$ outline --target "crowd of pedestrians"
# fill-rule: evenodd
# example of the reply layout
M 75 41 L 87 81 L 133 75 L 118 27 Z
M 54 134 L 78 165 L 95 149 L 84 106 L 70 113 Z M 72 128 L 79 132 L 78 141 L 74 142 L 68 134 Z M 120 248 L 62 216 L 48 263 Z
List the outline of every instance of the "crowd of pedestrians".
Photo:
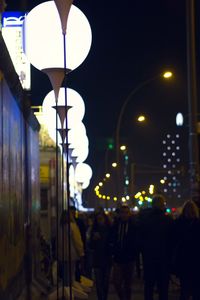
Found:
M 120 300 L 129 300 L 134 299 L 134 294 L 132 290 L 134 286 L 134 276 L 141 277 L 144 283 L 144 300 L 153 300 L 155 289 L 159 296 L 159 300 L 168 300 L 168 296 L 169 284 L 171 276 L 176 276 L 180 284 L 180 300 L 200 300 L 200 286 L 199 282 L 200 264 L 200 228 L 199 209 L 196 203 L 191 200 L 186 201 L 183 206 L 180 213 L 176 218 L 171 215 L 166 213 L 165 199 L 162 195 L 158 194 L 153 197 L 151 208 L 143 209 L 137 213 L 133 213 L 128 205 L 122 205 L 116 209 L 114 213 L 110 214 L 105 213 L 102 208 L 97 209 L 93 215 L 82 214 L 78 218 L 75 214 L 75 208 L 71 207 L 70 219 L 71 225 L 71 242 L 72 267 L 72 280 L 80 281 L 80 275 L 82 274 L 95 281 L 96 299 L 101 300 L 107 300 L 108 298 L 110 285 L 112 284 L 115 290 L 116 294 Z M 67 224 L 66 213 L 64 211 L 60 221 L 65 223 L 64 232 L 66 236 L 66 246 L 67 244 Z M 61 265 L 61 275 L 67 284 L 67 275 L 62 272 L 62 263 Z M 67 267 L 67 259 L 64 258 L 64 262 Z M 63 255 L 68 257 L 68 252 Z

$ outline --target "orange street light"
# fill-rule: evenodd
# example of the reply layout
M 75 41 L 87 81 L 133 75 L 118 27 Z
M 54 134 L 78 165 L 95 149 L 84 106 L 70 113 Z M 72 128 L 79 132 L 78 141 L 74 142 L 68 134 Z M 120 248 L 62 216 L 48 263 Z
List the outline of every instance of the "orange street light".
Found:
M 162 76 L 166 79 L 168 79 L 172 77 L 173 75 L 173 73 L 171 71 L 167 71 L 163 73 Z
M 137 117 L 137 121 L 140 122 L 144 122 L 146 119 L 147 118 L 143 115 L 141 115 Z

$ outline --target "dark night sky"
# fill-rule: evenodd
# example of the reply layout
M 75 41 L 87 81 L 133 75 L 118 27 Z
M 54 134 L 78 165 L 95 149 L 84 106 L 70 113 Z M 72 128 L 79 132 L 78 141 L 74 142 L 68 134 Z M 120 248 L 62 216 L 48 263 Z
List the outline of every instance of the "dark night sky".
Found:
M 99 141 L 101 137 L 112 137 L 115 131 L 120 108 L 130 92 L 142 82 L 160 73 L 166 69 L 171 69 L 175 74 L 174 79 L 169 82 L 164 82 L 160 80 L 156 80 L 147 85 L 136 94 L 128 105 L 122 120 L 121 135 L 127 140 L 136 161 L 148 164 L 160 164 L 160 157 L 157 163 L 161 136 L 175 127 L 175 116 L 178 111 L 182 111 L 187 114 L 187 66 L 186 43 L 186 9 L 184 0 L 157 0 L 153 1 L 145 0 L 136 1 L 132 0 L 122 1 L 114 0 L 106 1 L 84 0 L 74 0 L 73 4 L 82 10 L 90 22 L 93 38 L 91 50 L 82 65 L 68 75 L 68 86 L 76 90 L 85 99 L 86 113 L 83 121 L 86 126 L 90 144 L 90 153 L 87 161 L 95 171 L 94 180 L 104 164 L 105 149 L 100 152 Z M 31 99 L 33 104 L 41 104 L 45 96 L 51 89 L 50 83 L 44 74 L 33 68 Z M 196 19 L 197 52 L 197 78 L 199 78 L 200 29 L 200 8 L 198 3 Z M 147 114 L 149 122 L 142 128 L 134 123 L 134 117 L 139 111 Z M 7 10 L 19 10 L 19 1 L 9 1 L 8 2 Z M 30 1 L 24 2 L 28 11 L 43 1 Z

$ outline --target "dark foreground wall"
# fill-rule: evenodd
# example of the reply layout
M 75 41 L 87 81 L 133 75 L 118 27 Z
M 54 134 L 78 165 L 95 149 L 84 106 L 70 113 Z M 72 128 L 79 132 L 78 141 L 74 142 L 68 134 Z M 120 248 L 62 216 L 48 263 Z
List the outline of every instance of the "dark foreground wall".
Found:
M 32 275 L 35 276 L 35 269 L 31 266 L 38 262 L 37 249 L 37 239 L 39 224 L 39 159 L 39 148 L 38 137 L 39 125 L 31 110 L 29 101 L 21 87 L 18 77 L 14 69 L 1 34 L 0 35 L 0 134 L 0 299 L 8 300 L 12 300 L 16 299 L 22 288 L 30 283 Z

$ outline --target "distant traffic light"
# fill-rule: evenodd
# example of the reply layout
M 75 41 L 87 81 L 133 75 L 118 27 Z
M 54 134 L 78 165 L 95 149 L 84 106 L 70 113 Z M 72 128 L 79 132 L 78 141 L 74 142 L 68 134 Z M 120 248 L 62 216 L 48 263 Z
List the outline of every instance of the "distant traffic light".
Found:
M 98 150 L 102 151 L 106 149 L 111 150 L 113 150 L 115 146 L 114 143 L 114 139 L 109 137 L 99 137 L 101 138 L 97 138 L 96 141 L 97 142 L 96 145 Z
M 109 150 L 113 150 L 114 148 L 114 140 L 112 138 L 108 138 L 107 141 L 107 147 Z

